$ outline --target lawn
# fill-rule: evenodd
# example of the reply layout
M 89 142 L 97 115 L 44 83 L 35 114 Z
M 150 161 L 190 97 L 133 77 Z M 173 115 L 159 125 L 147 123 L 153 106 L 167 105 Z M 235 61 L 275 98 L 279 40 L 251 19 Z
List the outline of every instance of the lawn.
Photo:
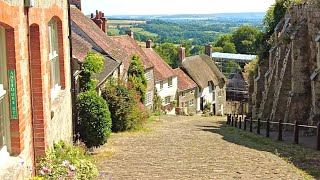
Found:
M 146 36 L 151 37 L 157 37 L 158 35 L 159 34 L 148 32 L 150 31 L 146 31 L 142 28 L 131 28 L 132 31 Z
M 115 28 L 109 28 L 108 31 L 111 35 L 119 35 L 119 30 Z
M 251 148 L 258 149 L 256 150 L 270 152 L 280 157 L 292 165 L 293 169 L 302 175 L 306 179 L 320 179 L 320 151 L 318 151 L 311 149 L 292 144 L 281 142 L 258 135 L 232 127 L 227 126 L 223 125 L 220 129 L 215 132 L 222 135 L 224 139 L 230 142 Z

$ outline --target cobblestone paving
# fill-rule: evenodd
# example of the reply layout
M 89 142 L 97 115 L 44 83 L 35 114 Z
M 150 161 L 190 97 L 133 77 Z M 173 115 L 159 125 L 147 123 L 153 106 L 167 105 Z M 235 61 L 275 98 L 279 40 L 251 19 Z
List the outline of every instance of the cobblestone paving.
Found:
M 221 123 L 217 120 L 211 120 L 199 116 L 189 117 L 176 117 L 164 116 L 160 122 L 154 123 L 151 126 L 155 127 L 153 131 L 149 133 L 135 134 L 113 135 L 108 144 L 99 150 L 103 151 L 103 148 L 115 150 L 115 154 L 111 157 L 102 160 L 98 163 L 100 171 L 103 175 L 99 179 L 108 179 L 110 176 L 113 180 L 118 179 L 217 179 L 287 179 L 285 180 L 303 179 L 287 163 L 271 153 L 252 149 L 226 141 L 220 134 L 211 131 L 220 127 Z

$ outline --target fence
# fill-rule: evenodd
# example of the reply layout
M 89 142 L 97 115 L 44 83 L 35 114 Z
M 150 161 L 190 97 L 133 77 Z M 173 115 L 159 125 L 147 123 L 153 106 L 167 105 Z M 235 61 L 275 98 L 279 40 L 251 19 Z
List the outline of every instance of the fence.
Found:
M 247 125 L 249 125 L 249 131 L 253 133 L 253 123 L 256 123 L 256 128 L 257 134 L 261 134 L 261 123 L 265 123 L 266 125 L 266 137 L 270 137 L 270 125 L 274 124 L 278 126 L 277 131 L 277 139 L 280 141 L 284 140 L 283 139 L 283 127 L 285 126 L 289 126 L 293 127 L 293 143 L 295 144 L 299 144 L 299 133 L 301 128 L 307 128 L 316 130 L 316 149 L 320 151 L 320 122 L 315 126 L 302 125 L 297 121 L 294 122 L 296 123 L 284 123 L 281 119 L 277 122 L 273 122 L 268 119 L 267 121 L 263 121 L 258 118 L 257 120 L 253 120 L 252 118 L 244 118 L 244 116 L 240 117 L 237 115 L 230 115 L 230 113 L 227 117 L 227 124 L 233 127 L 237 128 L 242 129 L 242 119 L 243 121 L 243 129 L 247 131 Z

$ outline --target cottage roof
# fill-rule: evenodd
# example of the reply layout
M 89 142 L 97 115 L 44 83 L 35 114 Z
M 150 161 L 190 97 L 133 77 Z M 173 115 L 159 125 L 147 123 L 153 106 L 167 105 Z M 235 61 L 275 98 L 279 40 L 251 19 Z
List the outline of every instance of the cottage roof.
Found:
M 227 91 L 228 89 L 230 90 L 247 91 L 248 91 L 248 85 L 245 80 L 241 72 L 240 71 L 236 71 L 235 73 L 230 75 L 228 79 L 227 86 Z
M 88 53 L 88 52 L 92 50 L 92 45 L 86 41 L 81 37 L 77 34 L 73 32 L 72 32 L 71 36 L 72 40 L 72 54 L 73 58 L 77 59 L 80 62 L 84 62 L 85 58 Z
M 174 69 L 174 73 L 177 75 L 178 79 L 178 89 L 179 91 L 183 91 L 197 87 L 197 84 L 183 71 L 179 68 L 175 68 L 177 69 Z
M 124 35 L 120 36 L 110 36 L 113 41 L 118 42 L 127 53 L 129 55 L 132 57 L 133 55 L 137 55 L 140 56 L 140 59 L 144 65 L 144 68 L 147 69 L 152 68 L 153 66 L 149 59 L 145 53 L 136 41 L 131 37 L 127 35 Z
M 102 72 L 98 74 L 95 74 L 91 77 L 97 79 L 98 81 L 97 87 L 98 87 L 104 83 L 107 79 L 120 65 L 120 63 L 114 60 L 109 57 L 105 57 L 103 63 L 103 67 Z
M 155 80 L 156 82 L 164 80 L 169 78 L 175 76 L 173 69 L 151 48 L 143 48 L 143 50 L 150 61 L 153 64 L 154 68 Z
M 225 77 L 217 67 L 214 62 L 209 56 L 205 55 L 196 55 L 198 56 L 193 56 L 185 58 L 185 59 L 182 63 L 182 67 L 186 72 L 202 89 L 208 86 L 208 82 L 213 82 L 216 86 L 217 84 L 221 88 L 225 85 L 226 81 Z
M 127 69 L 128 69 L 130 61 L 130 58 L 128 54 L 123 50 L 119 44 L 115 42 L 102 31 L 91 19 L 86 16 L 77 8 L 73 6 L 72 5 L 70 9 L 71 13 L 72 27 L 71 27 L 74 32 L 79 35 L 93 46 L 93 49 L 101 53 L 102 54 L 107 55 L 114 59 L 123 63 L 126 70 Z

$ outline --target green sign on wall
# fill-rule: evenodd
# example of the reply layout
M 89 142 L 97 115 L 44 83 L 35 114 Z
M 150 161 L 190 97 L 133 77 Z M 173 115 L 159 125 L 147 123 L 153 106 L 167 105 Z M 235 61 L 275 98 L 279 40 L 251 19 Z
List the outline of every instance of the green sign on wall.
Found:
M 17 103 L 16 80 L 15 70 L 8 70 L 9 78 L 9 87 L 10 103 L 10 109 L 11 119 L 18 119 L 18 114 Z

